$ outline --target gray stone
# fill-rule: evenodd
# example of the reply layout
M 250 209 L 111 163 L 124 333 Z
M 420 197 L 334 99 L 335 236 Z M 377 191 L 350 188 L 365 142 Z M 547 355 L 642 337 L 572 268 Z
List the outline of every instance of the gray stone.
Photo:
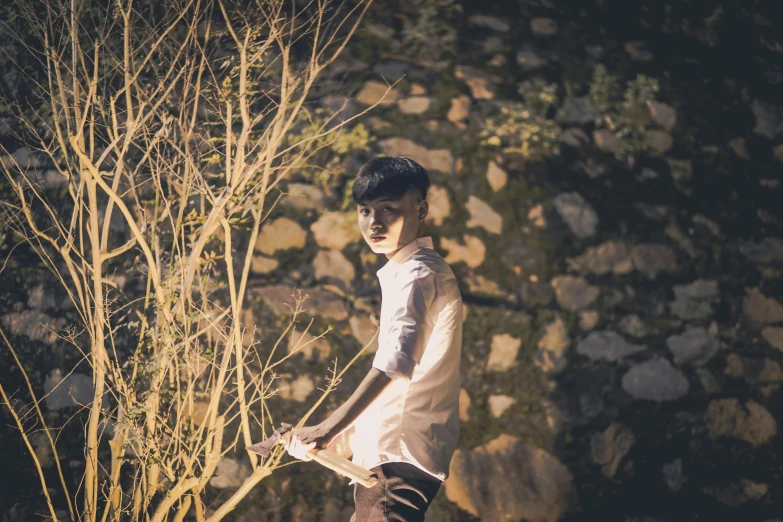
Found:
M 482 264 L 485 258 L 486 248 L 483 242 L 477 237 L 467 235 L 463 235 L 462 244 L 458 240 L 446 238 L 441 238 L 440 243 L 440 247 L 448 252 L 448 255 L 444 258 L 447 263 L 451 264 L 462 261 L 472 268 L 476 268 Z
M 488 406 L 493 417 L 497 418 L 501 417 L 503 413 L 515 403 L 516 399 L 506 395 L 493 395 L 488 398 Z
M 481 70 L 470 66 L 457 66 L 455 69 L 455 76 L 459 79 L 463 80 L 468 86 L 474 99 L 493 99 L 496 91 L 496 85 L 501 80 L 497 76 L 488 74 Z
M 20 170 L 25 171 L 29 169 L 39 169 L 45 167 L 50 163 L 48 158 L 45 155 L 31 151 L 28 147 L 22 147 L 10 154 L 2 157 L 0 163 L 8 166 L 10 171 L 13 172 Z M 58 173 L 61 178 L 63 176 Z
M 625 50 L 633 61 L 642 62 L 650 61 L 655 57 L 650 51 L 646 42 L 640 41 L 633 41 L 631 42 L 627 42 L 624 46 Z
M 224 457 L 218 464 L 215 473 L 209 482 L 210 486 L 220 489 L 235 489 L 241 486 L 245 479 L 249 477 L 251 472 L 249 468 L 233 458 Z
M 549 324 L 545 328 L 545 333 L 538 343 L 538 350 L 534 357 L 535 364 L 544 372 L 550 374 L 554 374 L 558 373 L 564 369 L 567 363 L 565 353 L 571 342 L 566 326 L 560 317 L 557 317 L 555 321 Z
M 431 185 L 429 189 L 427 198 L 429 203 L 429 209 L 427 219 L 432 221 L 437 226 L 442 225 L 444 219 L 448 217 L 451 213 L 451 207 L 447 188 Z
M 674 142 L 671 134 L 660 130 L 651 130 L 645 134 L 644 143 L 647 149 L 659 154 L 664 154 L 672 148 Z
M 316 279 L 320 279 L 328 277 L 339 279 L 346 285 L 346 287 L 350 285 L 355 276 L 355 269 L 352 263 L 338 250 L 320 250 L 314 259 L 313 264 Z
M 753 132 L 771 139 L 775 138 L 776 134 L 783 130 L 783 108 L 755 99 L 751 104 L 751 109 L 756 120 L 756 123 Z
M 606 152 L 616 153 L 621 149 L 622 145 L 621 139 L 611 131 L 606 129 L 601 129 L 593 131 L 593 140 L 598 148 L 603 151 Z
M 742 357 L 736 354 L 730 354 L 727 358 L 727 362 L 725 373 L 731 377 L 740 378 L 752 384 L 775 384 L 783 381 L 783 372 L 779 363 L 769 358 L 758 358 Z
M 527 218 L 535 227 L 540 228 L 546 228 L 547 222 L 544 213 L 543 207 L 540 203 L 531 208 L 528 213 Z
M 680 490 L 687 480 L 688 477 L 683 473 L 682 463 L 682 459 L 677 459 L 674 461 L 669 463 L 665 463 L 662 468 L 663 480 L 664 482 L 670 490 L 675 491 Z
M 498 371 L 503 372 L 515 365 L 518 352 L 521 345 L 521 339 L 516 338 L 508 334 L 500 334 L 498 335 L 493 335 L 491 345 L 491 351 L 487 363 L 487 369 L 491 371 Z
M 581 256 L 573 258 L 567 258 L 569 269 L 574 270 L 582 274 L 593 273 L 599 275 L 603 275 L 609 273 L 613 273 L 618 275 L 627 274 L 633 270 L 633 265 L 631 259 L 625 246 L 622 242 L 616 241 L 608 241 L 596 247 L 588 248 Z
M 559 110 L 557 116 L 558 120 L 566 124 L 583 125 L 591 122 L 595 120 L 596 114 L 588 109 L 588 105 L 587 96 L 581 97 L 567 97 L 563 102 L 562 106 Z
M 665 245 L 661 244 L 640 244 L 633 247 L 631 251 L 631 256 L 633 263 L 637 270 L 652 280 L 661 272 L 673 272 L 677 270 L 676 255 L 672 249 Z
M 490 161 L 487 170 L 486 176 L 489 183 L 495 193 L 506 185 L 508 176 L 506 172 L 493 161 Z
M 634 398 L 659 402 L 678 399 L 687 395 L 689 388 L 688 381 L 682 372 L 671 365 L 667 359 L 657 358 L 633 366 L 622 378 L 622 388 Z
M 377 351 L 378 341 L 376 334 L 378 327 L 377 320 L 368 315 L 363 315 L 359 316 L 352 316 L 349 321 L 351 332 L 355 339 L 360 343 L 362 347 L 370 343 L 367 349 L 370 353 Z
M 259 255 L 254 255 L 251 261 L 251 268 L 252 272 L 262 274 L 266 274 L 271 272 L 275 270 L 279 265 L 279 261 L 275 258 L 271 258 Z
M 571 311 L 577 311 L 586 308 L 597 298 L 600 293 L 599 288 L 589 285 L 584 278 L 567 275 L 554 277 L 551 282 L 555 293 L 555 297 L 559 305 L 564 309 Z
M 588 202 L 577 192 L 571 192 L 567 193 L 563 193 L 555 197 L 553 202 L 556 209 L 559 214 L 574 234 L 581 239 L 585 239 L 594 235 L 599 221 L 596 212 Z
M 472 25 L 484 27 L 500 32 L 509 32 L 509 27 L 508 23 L 496 17 L 485 15 L 472 15 L 468 18 L 468 22 Z
M 473 516 L 488 521 L 510 521 L 533 520 L 541 522 L 557 522 L 576 502 L 572 475 L 558 459 L 545 451 L 525 443 L 512 436 L 504 434 L 486 444 L 470 450 L 460 449 L 455 452 L 450 468 L 450 475 L 444 484 L 446 497 Z
M 64 374 L 62 370 L 58 368 L 51 371 L 47 376 L 44 382 L 43 388 L 46 395 L 44 402 L 48 409 L 54 411 L 69 407 L 81 407 L 92 403 L 94 394 L 93 381 L 91 376 L 78 373 L 74 373 Z
M 774 418 L 765 407 L 752 400 L 748 401 L 743 405 L 735 398 L 714 399 L 709 405 L 705 414 L 705 422 L 711 437 L 715 438 L 724 437 L 731 437 L 743 440 L 754 446 L 758 446 L 767 442 L 777 434 L 777 424 Z
M 349 244 L 358 241 L 361 237 L 357 224 L 355 213 L 328 212 L 324 212 L 317 221 L 312 224 L 310 228 L 318 245 L 324 248 L 336 250 L 340 250 Z
M 670 303 L 670 308 L 672 313 L 683 319 L 689 320 L 706 318 L 713 313 L 712 304 L 719 299 L 717 281 L 697 280 L 692 283 L 687 285 L 676 285 L 672 288 L 675 295 L 675 301 Z
M 310 360 L 315 352 L 317 360 L 322 361 L 327 360 L 331 352 L 331 347 L 324 337 L 316 337 L 305 331 L 299 332 L 293 329 L 289 336 L 288 352 L 302 354 L 306 360 Z
M 557 22 L 551 18 L 542 17 L 532 18 L 530 25 L 534 34 L 538 36 L 549 36 L 553 35 L 557 32 L 558 28 Z
M 49 316 L 38 310 L 25 310 L 17 312 L 12 312 L 5 315 L 2 319 L 3 323 L 11 334 L 18 336 L 23 335 L 34 341 L 39 341 L 51 345 L 57 342 L 58 338 L 58 332 L 65 327 L 66 321 L 62 318 L 54 318 Z
M 617 423 L 611 423 L 604 432 L 591 435 L 591 456 L 593 463 L 601 466 L 602 472 L 605 477 L 609 478 L 613 478 L 622 460 L 629 452 L 635 441 L 634 435 L 631 429 L 624 425 Z
M 482 227 L 492 234 L 500 234 L 502 230 L 502 217 L 490 207 L 487 203 L 470 194 L 466 207 L 471 216 L 465 225 L 468 227 Z
M 682 335 L 673 335 L 667 338 L 666 342 L 669 349 L 672 353 L 676 363 L 681 364 L 690 362 L 698 366 L 705 364 L 720 348 L 719 342 L 717 338 L 717 323 L 713 322 L 708 330 L 703 327 L 688 328 Z
M 373 105 L 377 103 L 392 103 L 396 101 L 398 97 L 398 91 L 386 84 L 371 80 L 366 82 L 356 97 L 356 100 L 360 103 L 366 105 Z
M 579 312 L 579 322 L 580 328 L 584 331 L 589 331 L 596 327 L 600 318 L 599 312 L 595 310 L 587 310 Z
M 546 61 L 537 55 L 534 51 L 525 49 L 517 52 L 516 59 L 517 62 L 522 69 L 529 71 L 534 70 L 546 65 Z
M 630 314 L 621 319 L 618 325 L 621 331 L 636 338 L 642 338 L 648 334 L 648 329 L 640 317 L 636 314 Z
M 398 100 L 398 105 L 403 113 L 408 114 L 422 114 L 428 110 L 432 102 L 431 98 L 420 96 L 415 96 Z
M 779 322 L 783 322 L 783 305 L 773 298 L 764 296 L 758 288 L 746 289 L 746 294 L 743 300 L 743 308 L 745 315 L 749 317 L 755 323 L 764 325 Z
M 301 183 L 292 183 L 288 185 L 286 197 L 281 199 L 281 204 L 287 205 L 297 208 L 313 209 L 320 210 L 324 208 L 324 194 L 317 186 Z
M 462 95 L 452 99 L 450 108 L 447 115 L 448 120 L 452 122 L 461 122 L 466 119 L 470 111 L 471 99 L 467 95 Z
M 604 360 L 611 362 L 619 361 L 626 357 L 646 350 L 646 345 L 637 345 L 627 342 L 622 336 L 615 332 L 611 331 L 598 331 L 590 333 L 582 340 L 577 344 L 576 351 L 593 361 Z
M 726 487 L 707 486 L 701 489 L 707 493 L 716 497 L 716 500 L 720 503 L 730 507 L 736 507 L 750 501 L 758 501 L 767 494 L 768 489 L 768 485 L 764 483 L 757 483 L 747 479 L 743 479 L 738 482 L 731 483 Z
M 783 327 L 764 327 L 761 333 L 762 337 L 773 347 L 783 352 Z
M 783 263 L 783 238 L 779 238 L 767 237 L 758 242 L 751 240 L 747 241 L 739 247 L 739 251 L 752 262 L 757 263 L 764 264 Z
M 676 123 L 677 117 L 676 109 L 661 102 L 651 100 L 647 100 L 647 106 L 650 112 L 653 121 L 662 127 L 668 132 L 671 132 Z
M 405 155 L 409 156 L 428 170 L 450 173 L 454 171 L 454 160 L 451 151 L 443 149 L 431 150 L 419 145 L 408 139 L 400 138 L 389 138 L 378 143 L 379 147 L 385 154 L 390 156 L 399 155 Z
M 312 379 L 308 375 L 304 374 L 299 376 L 293 381 L 289 382 L 284 379 L 279 379 L 278 394 L 281 398 L 288 400 L 293 400 L 297 402 L 304 402 L 313 390 L 315 390 L 315 385 Z
M 266 255 L 271 255 L 280 250 L 284 250 L 292 248 L 303 248 L 306 242 L 307 233 L 299 224 L 289 218 L 281 217 L 263 226 L 257 237 L 255 245 L 255 249 Z
M 39 284 L 31 290 L 28 296 L 27 306 L 39 310 L 48 310 L 56 308 L 57 304 L 55 301 L 53 290 L 47 288 L 47 285 Z
M 578 148 L 590 142 L 589 136 L 581 129 L 577 127 L 573 127 L 563 131 L 560 137 L 560 141 L 572 147 Z M 585 172 L 592 178 L 600 177 L 606 170 L 603 165 L 599 165 L 589 159 L 584 166 Z

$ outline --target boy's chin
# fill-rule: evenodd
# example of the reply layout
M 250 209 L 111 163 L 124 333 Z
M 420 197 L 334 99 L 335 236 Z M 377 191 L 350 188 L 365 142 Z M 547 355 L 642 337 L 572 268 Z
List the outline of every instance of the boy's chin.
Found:
M 393 247 L 382 245 L 373 245 L 371 244 L 369 245 L 372 251 L 376 254 L 386 254 L 391 252 L 395 249 Z

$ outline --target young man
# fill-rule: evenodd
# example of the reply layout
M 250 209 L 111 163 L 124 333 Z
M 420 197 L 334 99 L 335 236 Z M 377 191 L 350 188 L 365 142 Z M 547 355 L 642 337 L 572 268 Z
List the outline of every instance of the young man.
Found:
M 430 182 L 426 169 L 406 157 L 377 157 L 361 167 L 353 186 L 353 198 L 357 204 L 359 229 L 373 252 L 386 255 L 388 261 L 377 273 L 381 284 L 382 298 L 378 347 L 370 371 L 349 399 L 326 420 L 315 426 L 302 428 L 293 432 L 287 451 L 296 458 L 307 460 L 306 452 L 315 447 L 325 447 L 351 427 L 356 428 L 351 443 L 353 462 L 378 474 L 379 482 L 374 488 L 354 485 L 355 513 L 351 522 L 399 521 L 423 521 L 425 512 L 447 475 L 459 432 L 459 394 L 463 312 L 461 294 L 452 270 L 433 248 L 432 238 L 423 234 L 429 205 L 426 197 Z

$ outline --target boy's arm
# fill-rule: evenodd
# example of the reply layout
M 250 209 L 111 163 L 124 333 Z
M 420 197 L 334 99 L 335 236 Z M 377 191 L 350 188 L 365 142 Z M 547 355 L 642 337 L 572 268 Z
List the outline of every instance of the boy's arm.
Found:
M 348 400 L 335 411 L 331 416 L 321 423 L 314 426 L 301 428 L 294 431 L 288 445 L 288 451 L 294 457 L 304 460 L 304 454 L 314 447 L 323 448 L 333 439 L 356 420 L 359 416 L 386 387 L 392 379 L 387 374 L 376 368 L 372 368 Z

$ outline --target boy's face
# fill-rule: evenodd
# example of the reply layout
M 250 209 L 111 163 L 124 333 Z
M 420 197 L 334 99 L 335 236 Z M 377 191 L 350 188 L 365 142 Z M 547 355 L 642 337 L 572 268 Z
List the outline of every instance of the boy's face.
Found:
M 419 199 L 417 189 L 409 189 L 401 199 L 395 200 L 389 197 L 381 197 L 357 206 L 359 228 L 364 239 L 373 251 L 377 254 L 385 254 L 388 260 L 400 249 L 418 237 L 423 230 L 424 222 L 428 212 L 428 201 Z

